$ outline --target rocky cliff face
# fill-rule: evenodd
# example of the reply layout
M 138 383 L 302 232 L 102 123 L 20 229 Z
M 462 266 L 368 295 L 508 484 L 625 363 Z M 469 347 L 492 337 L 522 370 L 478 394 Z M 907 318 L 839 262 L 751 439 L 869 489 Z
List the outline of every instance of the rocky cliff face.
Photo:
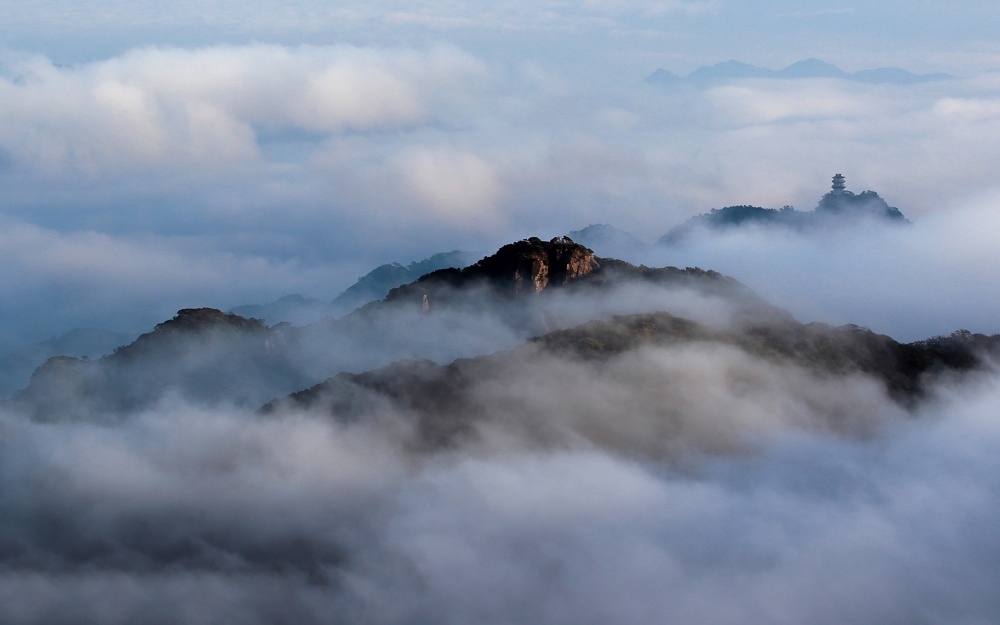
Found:
M 600 266 L 592 251 L 566 237 L 561 239 L 555 238 L 548 242 L 533 238 L 503 246 L 495 255 L 485 258 L 467 270 L 470 276 L 483 275 L 498 283 L 512 286 L 515 294 L 524 293 L 538 294 L 550 285 L 563 285 L 574 279 L 592 272 Z
M 343 331 L 360 326 L 369 327 L 380 318 L 403 310 L 420 311 L 431 314 L 447 311 L 490 315 L 524 338 L 556 329 L 569 327 L 585 320 L 571 310 L 575 304 L 583 311 L 596 304 L 601 309 L 614 310 L 615 289 L 648 289 L 659 294 L 674 290 L 690 290 L 704 297 L 728 301 L 735 317 L 786 318 L 789 314 L 774 307 L 740 283 L 716 272 L 690 268 L 636 266 L 613 258 L 599 258 L 588 248 L 566 237 L 546 241 L 531 238 L 506 245 L 493 254 L 464 269 L 444 269 L 427 274 L 415 282 L 393 289 L 384 300 L 371 303 L 340 319 L 326 323 Z
M 594 272 L 601 266 L 592 251 L 568 238 L 555 238 L 547 242 L 534 237 L 503 246 L 497 252 L 464 269 L 444 269 L 427 274 L 415 282 L 392 290 L 386 298 L 387 302 L 419 302 L 425 309 L 432 308 L 442 296 L 447 297 L 443 292 L 488 285 L 497 295 L 506 296 L 536 295 L 551 287 L 566 285 L 571 281 Z

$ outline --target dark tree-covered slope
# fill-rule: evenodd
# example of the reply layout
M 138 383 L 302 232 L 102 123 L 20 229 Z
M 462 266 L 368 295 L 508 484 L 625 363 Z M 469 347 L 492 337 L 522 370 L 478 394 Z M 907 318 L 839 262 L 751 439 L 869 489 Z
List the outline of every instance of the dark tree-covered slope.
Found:
M 779 209 L 746 205 L 730 206 L 697 215 L 670 230 L 658 240 L 661 245 L 675 245 L 681 243 L 699 231 L 716 232 L 732 230 L 752 225 L 784 228 L 804 232 L 816 231 L 821 229 L 853 226 L 865 221 L 894 225 L 910 223 L 898 208 L 890 206 L 877 192 L 869 190 L 858 194 L 846 190 L 838 193 L 830 192 L 823 196 L 815 209 L 811 211 L 799 211 L 788 205 Z
M 118 414 L 145 408 L 173 392 L 188 400 L 242 404 L 266 398 L 268 394 L 301 384 L 308 384 L 312 378 L 302 374 L 292 360 L 281 332 L 270 329 L 260 320 L 248 319 L 209 308 L 180 310 L 176 316 L 106 357 L 90 360 L 60 356 L 51 358 L 35 372 L 27 388 L 16 395 L 7 405 L 23 410 L 41 421 L 89 418 L 100 414 L 111 420 Z
M 39 420 L 73 419 L 95 414 L 107 418 L 147 408 L 173 395 L 186 401 L 253 405 L 313 384 L 339 371 L 372 369 L 402 358 L 431 358 L 443 362 L 514 346 L 531 336 L 608 315 L 598 302 L 615 302 L 620 289 L 631 287 L 642 293 L 657 289 L 683 289 L 723 301 L 749 318 L 785 318 L 788 314 L 771 306 L 740 283 L 715 272 L 693 269 L 637 267 L 617 260 L 596 258 L 590 250 L 567 239 L 547 241 L 531 239 L 510 244 L 466 269 L 443 269 L 390 292 L 384 300 L 370 304 L 341 319 L 295 328 L 283 323 L 269 328 L 264 321 L 206 308 L 180 310 L 177 316 L 106 357 L 95 360 L 54 357 L 36 370 L 28 386 L 7 403 Z
M 442 365 L 425 360 L 407 360 L 361 374 L 341 373 L 320 384 L 266 404 L 260 411 L 265 414 L 291 409 L 322 411 L 340 420 L 353 421 L 378 415 L 386 406 L 413 418 L 422 445 L 433 448 L 451 445 L 464 436 L 471 436 L 484 419 L 502 419 L 525 410 L 522 397 L 551 395 L 547 410 L 567 401 L 564 387 L 546 389 L 548 372 L 563 363 L 590 363 L 589 376 L 600 381 L 602 368 L 641 348 L 693 345 L 733 347 L 752 359 L 801 368 L 822 379 L 865 374 L 880 382 L 886 393 L 904 407 L 912 407 L 924 394 L 926 377 L 948 374 L 958 375 L 987 366 L 1000 350 L 1000 335 L 987 336 L 963 332 L 904 345 L 890 338 L 856 326 L 835 327 L 823 324 L 801 324 L 791 321 L 729 329 L 715 329 L 665 313 L 622 316 L 588 323 L 575 328 L 548 333 L 512 350 Z M 541 411 L 531 418 L 548 419 Z

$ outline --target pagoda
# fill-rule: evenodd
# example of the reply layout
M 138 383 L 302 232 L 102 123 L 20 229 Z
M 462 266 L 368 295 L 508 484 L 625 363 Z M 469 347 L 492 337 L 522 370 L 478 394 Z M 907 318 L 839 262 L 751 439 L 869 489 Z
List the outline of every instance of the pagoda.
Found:
M 846 179 L 842 174 L 838 173 L 832 178 L 832 193 L 836 195 L 840 195 L 844 193 L 845 189 L 845 183 Z

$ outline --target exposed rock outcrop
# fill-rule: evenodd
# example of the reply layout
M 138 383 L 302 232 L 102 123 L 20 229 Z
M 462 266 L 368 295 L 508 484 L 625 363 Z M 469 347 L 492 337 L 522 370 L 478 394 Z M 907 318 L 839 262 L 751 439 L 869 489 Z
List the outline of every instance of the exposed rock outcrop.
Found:
M 453 290 L 479 286 L 488 286 L 498 294 L 509 296 L 535 295 L 552 286 L 562 286 L 577 278 L 587 275 L 599 268 L 600 264 L 591 250 L 574 242 L 567 237 L 555 238 L 547 242 L 534 237 L 506 245 L 495 253 L 464 269 L 444 269 L 427 274 L 415 282 L 392 290 L 386 298 L 386 302 L 418 301 L 433 307 L 441 290 Z
M 497 253 L 484 259 L 466 270 L 470 276 L 481 274 L 498 283 L 510 282 L 515 294 L 525 292 L 538 294 L 550 285 L 561 286 L 578 277 L 589 274 L 600 266 L 592 251 L 566 237 L 545 242 L 535 237 L 503 246 Z

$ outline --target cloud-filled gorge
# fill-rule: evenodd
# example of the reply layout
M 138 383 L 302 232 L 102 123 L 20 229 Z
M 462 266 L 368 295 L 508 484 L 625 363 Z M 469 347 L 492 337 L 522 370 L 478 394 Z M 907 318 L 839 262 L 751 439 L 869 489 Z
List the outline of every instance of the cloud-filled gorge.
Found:
M 7 624 L 507 624 L 976 624 L 1000 622 L 1000 410 L 1000 212 L 1000 52 L 987 25 L 1000 15 L 988 2 L 961 0 L 931 28 L 928 7 L 882 1 L 836 9 L 808 2 L 616 1 L 561 3 L 237 3 L 60 2 L 33 8 L 17 0 L 0 15 L 0 242 L 0 622 Z M 767 72 L 806 59 L 795 72 Z

